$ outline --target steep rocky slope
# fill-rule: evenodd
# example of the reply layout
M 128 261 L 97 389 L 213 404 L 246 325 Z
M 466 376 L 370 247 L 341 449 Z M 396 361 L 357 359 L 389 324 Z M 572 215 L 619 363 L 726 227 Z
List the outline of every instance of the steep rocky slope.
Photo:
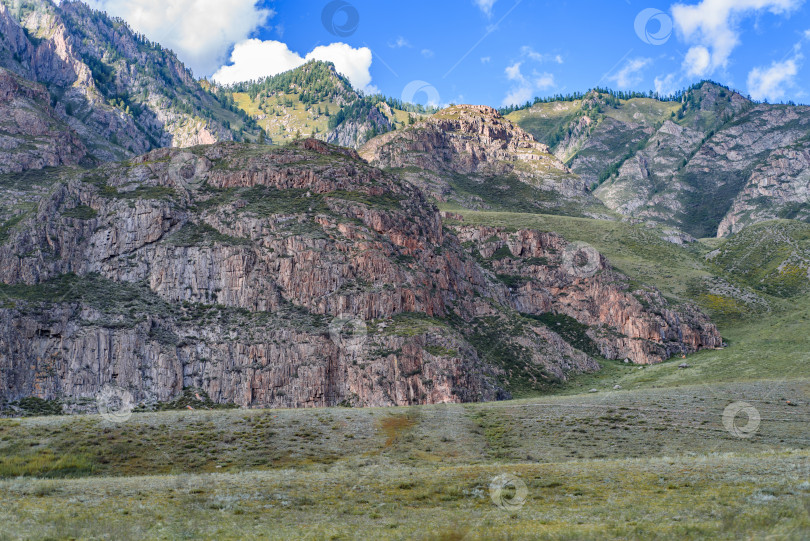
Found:
M 724 236 L 738 231 L 750 224 L 776 218 L 809 220 L 807 161 L 807 132 L 810 125 L 810 108 L 790 105 L 756 104 L 726 88 L 707 82 L 686 91 L 679 101 L 661 101 L 645 98 L 615 100 L 594 91 L 578 101 L 537 104 L 509 115 L 515 122 L 537 133 L 556 134 L 559 127 L 563 135 L 553 148 L 555 155 L 569 163 L 572 170 L 590 183 L 599 186 L 595 193 L 608 207 L 628 217 L 646 219 L 678 227 L 695 237 Z
M 57 114 L 50 105 L 50 97 L 46 89 L 42 86 L 22 78 L 10 71 L 0 68 L 0 173 L 15 172 L 51 166 L 78 164 L 86 154 L 86 149 L 78 135 L 59 119 Z
M 466 208 L 519 210 L 533 212 L 562 212 L 577 215 L 598 213 L 605 210 L 590 193 L 585 183 L 549 152 L 549 148 L 487 106 L 460 105 L 449 107 L 414 125 L 372 139 L 360 151 L 361 156 L 373 164 L 397 172 L 442 202 L 452 202 Z
M 41 89 L 37 98 L 36 117 L 52 117 L 50 132 L 63 141 L 53 144 L 60 147 L 65 159 L 54 159 L 53 150 L 36 144 L 26 148 L 29 138 L 42 137 L 42 122 L 22 127 L 14 134 L 6 130 L 6 138 L 28 153 L 28 158 L 21 156 L 14 169 L 75 162 L 85 154 L 88 160 L 107 161 L 140 154 L 152 148 L 169 146 L 182 147 L 256 135 L 259 131 L 249 119 L 202 87 L 172 53 L 134 33 L 123 21 L 110 18 L 78 1 L 64 1 L 57 5 L 49 0 L 1 0 L 0 5 L 0 66 L 29 82 L 17 85 Z M 232 128 L 247 129 L 247 134 L 235 133 Z
M 170 400 L 189 387 L 203 390 L 215 401 L 251 406 L 381 405 L 489 400 L 563 381 L 571 374 L 599 369 L 594 354 L 652 364 L 673 355 L 721 345 L 718 333 L 703 315 L 688 306 L 672 307 L 652 289 L 633 287 L 598 254 L 548 233 L 462 228 L 455 234 L 444 228 L 438 212 L 418 189 L 362 162 L 354 152 L 310 140 L 286 149 L 227 143 L 187 150 L 160 149 L 130 161 L 88 170 L 65 167 L 23 179 L 15 175 L 0 176 L 2 216 L 12 216 L 0 225 L 0 401 L 32 396 L 61 400 L 78 409 L 108 384 L 126 388 L 139 403 Z

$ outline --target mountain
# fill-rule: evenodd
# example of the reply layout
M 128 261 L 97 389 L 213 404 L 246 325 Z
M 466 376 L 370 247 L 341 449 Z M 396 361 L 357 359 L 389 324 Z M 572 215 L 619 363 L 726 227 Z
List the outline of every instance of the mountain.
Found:
M 539 142 L 530 134 L 500 115 L 495 109 L 485 106 L 459 105 L 448 107 L 421 121 L 373 139 L 360 149 L 361 156 L 374 165 L 396 172 L 443 203 L 471 209 L 496 209 L 527 212 L 564 213 L 574 215 L 608 215 L 608 211 L 590 192 L 585 182 L 558 159 L 549 153 L 549 146 Z
M 552 146 L 552 152 L 595 189 L 594 194 L 609 208 L 629 218 L 647 220 L 678 227 L 695 237 L 726 236 L 754 223 L 780 218 L 810 221 L 810 177 L 807 172 L 810 119 L 810 108 L 801 106 L 757 104 L 729 89 L 710 82 L 703 82 L 669 101 L 647 98 L 619 99 L 605 92 L 593 91 L 578 99 L 535 104 L 509 114 L 509 118 Z
M 204 88 L 172 53 L 136 34 L 122 20 L 111 18 L 76 1 L 66 1 L 56 4 L 48 0 L 0 0 L 0 82 L 3 86 L 0 107 L 7 111 L 25 111 L 2 116 L 2 145 L 8 152 L 0 162 L 0 171 L 18 171 L 32 167 L 110 161 L 134 156 L 159 147 L 180 147 L 228 140 L 258 137 L 260 131 L 254 122 L 225 100 Z
M 380 96 L 363 96 L 354 89 L 346 77 L 338 73 L 333 63 L 313 60 L 293 70 L 257 81 L 236 84 L 226 89 L 236 104 L 260 125 L 277 145 L 307 136 L 346 147 L 357 148 L 374 136 L 396 129 L 397 125 L 405 125 L 426 112 L 423 108 L 390 100 Z
M 331 62 L 313 60 L 297 68 L 262 80 L 236 84 L 227 88 L 235 103 L 261 126 L 274 143 L 282 143 L 305 137 L 311 137 L 346 147 L 356 148 L 378 134 L 394 130 L 398 123 L 405 125 L 409 118 L 409 113 L 394 108 L 381 96 L 364 96 L 357 92 L 346 77 L 338 73 Z
M 183 149 L 160 149 L 131 160 L 88 169 L 64 166 L 35 173 L 0 177 L 0 206 L 8 220 L 0 225 L 0 399 L 8 402 L 31 396 L 60 401 L 76 409 L 109 384 L 125 388 L 143 404 L 172 400 L 188 388 L 203 389 L 215 402 L 250 406 L 383 405 L 490 400 L 563 382 L 574 374 L 599 370 L 595 356 L 647 364 L 722 344 L 715 326 L 691 304 L 671 305 L 657 290 L 629 281 L 592 248 L 569 243 L 556 233 L 464 226 L 451 233 L 419 188 L 363 162 L 355 152 L 310 139 L 285 148 L 227 143 Z

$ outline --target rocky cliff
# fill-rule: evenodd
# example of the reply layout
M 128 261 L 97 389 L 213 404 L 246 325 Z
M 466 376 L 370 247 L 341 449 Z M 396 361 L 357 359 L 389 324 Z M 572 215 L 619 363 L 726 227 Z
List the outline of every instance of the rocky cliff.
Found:
M 810 108 L 792 105 L 756 104 L 727 88 L 705 81 L 684 92 L 677 101 L 665 101 L 649 98 L 618 100 L 603 93 L 591 92 L 580 100 L 538 104 L 510 115 L 514 121 L 538 134 L 562 134 L 554 143 L 553 152 L 590 184 L 599 185 L 594 194 L 608 207 L 629 218 L 649 220 L 678 227 L 695 237 L 726 236 L 754 223 L 779 218 L 809 220 L 810 216 L 806 168 L 807 132 L 810 122 Z
M 78 164 L 86 154 L 86 149 L 79 136 L 62 121 L 50 105 L 50 96 L 43 86 L 24 79 L 4 68 L 0 68 L 0 173 L 19 172 L 31 169 L 40 169 L 47 166 L 70 165 Z
M 653 290 L 633 291 L 602 257 L 552 234 L 462 228 L 455 233 L 443 227 L 439 214 L 419 189 L 361 161 L 356 153 L 310 139 L 287 149 L 230 143 L 182 150 L 160 149 L 129 161 L 87 170 L 63 167 L 22 182 L 16 176 L 0 178 L 3 214 L 12 217 L 0 225 L 0 401 L 30 396 L 61 400 L 78 409 L 108 384 L 126 388 L 141 403 L 170 400 L 189 387 L 204 389 L 214 401 L 250 406 L 386 405 L 498 399 L 520 389 L 541 388 L 577 373 L 598 370 L 595 354 L 647 363 L 721 344 L 715 327 L 691 307 L 671 307 Z
M 362 157 L 377 166 L 396 170 L 405 178 L 441 201 L 452 201 L 467 208 L 488 209 L 507 208 L 512 211 L 561 212 L 577 215 L 593 215 L 605 210 L 590 193 L 584 181 L 574 174 L 561 162 L 549 153 L 549 148 L 531 135 L 500 115 L 496 110 L 486 106 L 461 105 L 449 107 L 414 125 L 372 139 L 359 151 Z
M 19 149 L 19 158 L 4 160 L 15 165 L 0 166 L 12 170 L 76 162 L 83 157 L 88 161 L 109 161 L 137 155 L 157 147 L 181 147 L 244 137 L 230 127 L 251 130 L 248 119 L 202 87 L 172 53 L 136 34 L 122 21 L 113 19 L 76 1 L 66 1 L 56 4 L 48 0 L 1 0 L 0 5 L 0 68 L 14 73 L 17 88 L 38 88 L 38 98 L 20 95 L 19 99 L 26 100 L 27 117 L 36 121 L 30 126 L 24 123 L 10 130 L 3 127 L 5 146 Z M 46 131 L 55 139 L 50 148 L 43 142 Z M 9 75 L 4 75 L 4 86 L 9 87 Z M 56 146 L 64 156 L 54 156 Z

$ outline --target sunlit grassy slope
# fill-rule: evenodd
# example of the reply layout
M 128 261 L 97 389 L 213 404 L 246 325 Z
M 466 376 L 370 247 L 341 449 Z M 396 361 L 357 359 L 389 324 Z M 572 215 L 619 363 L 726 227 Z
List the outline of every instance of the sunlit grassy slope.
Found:
M 56 417 L 0 421 L 0 499 L 0 538 L 325 539 L 644 539 L 763 537 L 770 534 L 782 539 L 802 539 L 810 527 L 806 506 L 810 497 L 810 454 L 806 435 L 808 386 L 803 382 L 695 386 L 643 391 L 609 389 L 585 395 L 478 404 L 369 409 L 183 411 L 136 414 L 124 423 L 111 423 L 96 417 Z M 737 438 L 723 427 L 723 412 L 730 401 L 744 399 L 756 406 L 762 422 L 750 438 Z M 523 494 L 508 488 L 494 499 L 490 486 L 505 474 L 515 486 L 526 485 Z

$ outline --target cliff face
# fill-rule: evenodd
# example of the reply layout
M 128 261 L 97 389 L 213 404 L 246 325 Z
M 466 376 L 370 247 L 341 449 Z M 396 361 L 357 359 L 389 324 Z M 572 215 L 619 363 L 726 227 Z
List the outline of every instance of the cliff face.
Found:
M 550 153 L 547 146 L 536 141 L 533 136 L 502 117 L 496 110 L 486 106 L 461 105 L 449 107 L 407 129 L 394 131 L 372 139 L 359 150 L 361 156 L 376 166 L 398 170 L 403 177 L 428 192 L 440 201 L 454 201 L 465 207 L 483 209 L 509 207 L 513 210 L 526 210 L 538 212 L 567 212 L 580 215 L 599 213 L 601 206 L 589 192 L 585 183 Z
M 19 172 L 31 169 L 40 169 L 47 166 L 76 165 L 86 154 L 86 149 L 77 134 L 57 118 L 57 113 L 50 107 L 50 96 L 44 87 L 21 78 L 10 71 L 0 68 L 0 173 Z
M 594 91 L 573 102 L 542 103 L 511 114 L 510 119 L 537 134 L 563 134 L 554 141 L 553 153 L 590 185 L 600 184 L 594 193 L 607 207 L 631 219 L 640 219 L 675 226 L 695 237 L 726 236 L 752 224 L 777 218 L 809 220 L 806 134 L 810 123 L 810 108 L 804 106 L 756 104 L 726 88 L 706 82 L 684 92 L 678 101 L 662 101 L 646 98 L 620 100 Z
M 133 156 L 157 147 L 180 147 L 234 139 L 232 127 L 242 126 L 244 116 L 229 110 L 212 94 L 206 91 L 173 54 L 135 34 L 124 23 L 92 10 L 81 2 L 65 1 L 57 5 L 49 0 L 1 0 L 0 5 L 0 67 L 15 73 L 22 86 L 36 87 L 45 91 L 45 103 L 38 107 L 38 116 L 48 115 L 63 141 L 54 142 L 66 156 L 61 160 L 54 159 L 52 151 L 38 144 L 28 151 L 29 159 L 19 158 L 15 170 L 78 162 L 72 156 L 87 156 L 87 160 L 109 161 Z M 39 137 L 42 130 L 31 129 L 36 133 L 7 132 L 5 137 L 19 147 L 25 147 L 29 137 Z
M 581 329 L 593 343 L 600 355 L 610 359 L 628 358 L 636 363 L 644 364 L 660 362 L 674 355 L 688 354 L 704 348 L 720 348 L 722 343 L 716 328 L 702 313 L 687 305 L 673 310 L 654 287 L 631 290 L 628 279 L 611 268 L 605 258 L 590 246 L 576 243 L 569 244 L 557 234 L 525 230 L 510 233 L 487 227 L 456 227 L 460 241 L 472 244 L 498 276 L 509 277 L 512 305 L 521 313 L 539 316 L 546 313 L 563 314 L 585 326 Z
M 418 189 L 359 160 L 357 154 L 308 139 L 295 148 L 281 149 L 226 143 L 184 151 L 161 149 L 124 163 L 106 165 L 94 170 L 58 168 L 29 183 L 4 180 L 1 205 L 11 219 L 0 225 L 0 401 L 33 395 L 61 399 L 77 407 L 110 383 L 129 389 L 139 402 L 168 400 L 190 386 L 203 389 L 216 401 L 250 406 L 385 405 L 497 399 L 522 384 L 539 386 L 599 368 L 584 345 L 539 316 L 568 317 L 580 323 L 603 355 L 646 363 L 720 343 L 716 330 L 703 316 L 685 307 L 676 312 L 651 290 L 639 302 L 599 255 L 597 271 L 559 236 L 526 231 L 509 234 L 496 231 L 463 229 L 456 235 L 443 228 L 439 214 Z M 493 257 L 503 243 L 515 256 Z

